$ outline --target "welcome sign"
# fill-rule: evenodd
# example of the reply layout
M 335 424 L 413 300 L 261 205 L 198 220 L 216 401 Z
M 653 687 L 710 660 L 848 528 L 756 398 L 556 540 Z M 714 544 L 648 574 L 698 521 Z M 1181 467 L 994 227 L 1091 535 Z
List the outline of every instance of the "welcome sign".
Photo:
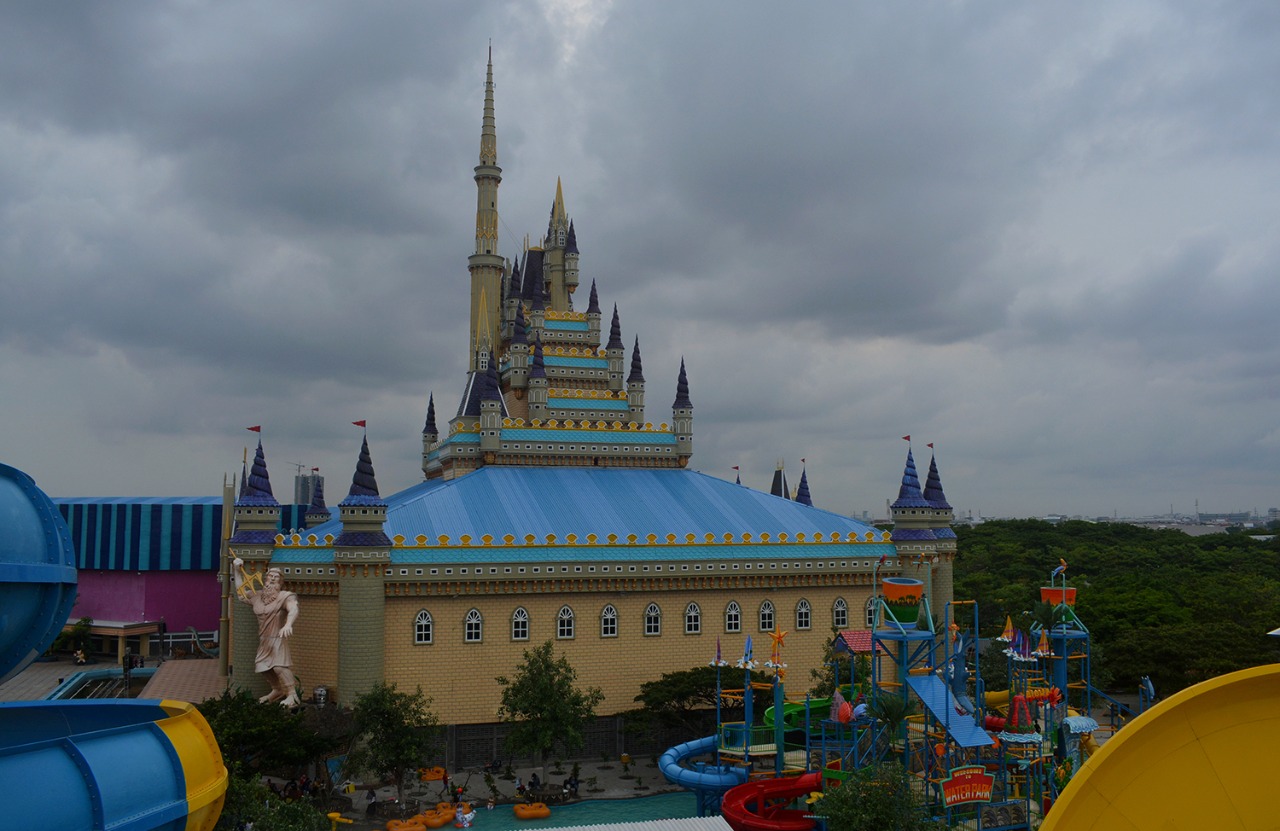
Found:
M 942 782 L 944 801 L 947 807 L 979 802 L 990 802 L 995 778 L 981 765 L 970 765 L 954 768 L 950 771 L 949 778 Z

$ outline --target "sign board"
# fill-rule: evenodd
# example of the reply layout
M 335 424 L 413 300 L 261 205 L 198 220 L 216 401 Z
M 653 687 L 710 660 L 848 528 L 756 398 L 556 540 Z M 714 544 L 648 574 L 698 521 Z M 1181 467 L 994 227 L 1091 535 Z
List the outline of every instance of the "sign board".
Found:
M 945 804 L 949 808 L 965 804 L 991 801 L 994 778 L 982 765 L 968 765 L 951 769 L 949 777 L 941 782 Z

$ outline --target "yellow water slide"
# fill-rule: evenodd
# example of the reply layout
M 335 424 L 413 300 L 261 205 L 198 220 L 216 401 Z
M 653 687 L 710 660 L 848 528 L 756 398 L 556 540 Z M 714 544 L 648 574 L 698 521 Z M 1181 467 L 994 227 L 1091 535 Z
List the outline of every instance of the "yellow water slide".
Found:
M 1228 674 L 1185 689 L 1137 717 L 1093 754 L 1080 768 L 1046 818 L 1041 831 L 1127 831 L 1131 829 L 1217 829 L 1221 831 L 1250 831 L 1280 827 L 1280 813 L 1274 791 L 1276 753 L 1280 748 L 1280 663 Z

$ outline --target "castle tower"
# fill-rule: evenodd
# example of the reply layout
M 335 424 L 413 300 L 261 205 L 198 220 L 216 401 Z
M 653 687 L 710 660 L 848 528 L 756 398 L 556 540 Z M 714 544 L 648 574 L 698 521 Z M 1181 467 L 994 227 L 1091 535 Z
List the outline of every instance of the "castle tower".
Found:
M 517 399 L 523 399 L 528 380 L 529 344 L 527 334 L 527 327 L 522 306 L 517 302 L 512 328 L 512 333 L 508 349 L 508 354 L 510 365 L 508 373 L 508 381 L 510 388 L 514 390 Z
M 785 474 L 783 461 L 780 459 L 777 464 L 771 483 L 770 494 L 776 496 L 789 500 L 791 497 Z
M 429 404 L 426 419 L 422 433 L 422 467 L 425 477 L 430 466 L 429 461 L 429 455 L 439 438 L 439 433 L 436 423 L 436 417 L 433 393 L 429 397 Z
M 929 471 L 923 492 L 923 496 L 932 512 L 930 526 L 936 540 L 936 550 L 939 560 L 933 571 L 934 594 L 939 604 L 954 600 L 954 562 L 957 551 L 957 537 L 951 525 L 954 519 L 954 513 L 944 494 L 936 463 L 936 454 L 932 454 Z
M 894 526 L 891 537 L 904 564 L 911 561 L 931 563 L 936 551 L 936 538 L 932 529 L 933 519 L 933 510 L 922 494 L 912 452 L 909 447 L 908 455 L 898 497 L 889 507 Z M 940 617 L 943 611 L 935 587 L 929 597 L 930 609 L 935 618 Z
M 307 511 L 305 515 L 305 522 L 309 528 L 327 521 L 331 518 L 331 513 L 325 503 L 323 488 L 323 477 L 316 477 L 315 485 L 312 491 L 312 497 Z
M 558 178 L 545 241 L 544 276 L 548 291 L 547 304 L 552 311 L 561 312 L 571 310 L 571 295 L 576 289 L 578 281 L 578 254 L 575 235 L 564 207 L 563 192 L 561 182 Z
M 620 392 L 623 388 L 623 374 L 622 369 L 625 356 L 625 347 L 621 339 L 620 320 L 616 303 L 613 312 L 609 341 L 606 345 L 605 352 L 608 363 L 608 387 L 610 391 Z
M 392 543 L 383 530 L 388 504 L 380 497 L 365 435 L 349 494 L 338 505 L 343 532 L 333 541 L 334 564 L 337 568 L 339 592 L 338 602 L 340 626 L 335 645 L 338 656 L 338 695 L 341 703 L 349 705 L 359 696 L 371 690 L 384 676 L 384 628 L 385 620 L 384 587 Z
M 682 359 L 678 378 L 676 398 L 673 403 L 673 431 L 676 437 L 676 446 L 677 460 L 680 467 L 685 467 L 692 454 L 693 408 L 689 394 L 689 388 L 684 360 Z
M 245 572 L 265 574 L 269 565 L 278 533 L 281 509 L 273 494 L 262 444 L 259 440 L 250 472 L 234 505 L 235 530 L 229 542 L 230 554 L 243 560 Z M 239 685 L 247 688 L 257 697 L 269 691 L 267 684 L 255 671 L 255 657 L 259 640 L 256 619 L 248 607 L 238 605 L 232 615 L 232 642 L 231 665 L 237 669 L 235 676 Z
M 520 264 L 518 258 L 512 263 L 505 286 L 505 293 L 503 299 L 503 340 L 508 339 L 514 335 L 513 327 L 517 312 L 521 310 L 522 285 Z
M 639 425 L 644 425 L 644 402 L 645 380 L 643 375 L 641 357 L 638 340 L 636 335 L 631 362 L 630 373 L 627 378 L 627 397 L 630 422 Z
M 544 276 L 543 277 L 544 251 L 539 248 L 532 248 L 527 252 L 523 277 L 523 299 L 529 310 L 529 336 L 539 339 L 545 327 L 545 298 L 543 290 Z
M 491 355 L 485 373 L 481 376 L 483 384 L 480 390 L 480 446 L 486 464 L 492 464 L 495 460 L 501 441 L 500 435 L 504 413 L 504 404 L 495 360 Z
M 591 286 L 588 307 L 586 311 L 586 316 L 588 323 L 588 334 L 591 343 L 599 344 L 601 329 L 601 310 L 599 305 L 596 284 L 593 279 Z
M 529 372 L 528 398 L 529 406 L 529 418 L 543 420 L 547 418 L 548 381 L 545 369 L 543 350 L 541 339 L 535 339 L 532 363 Z
M 807 480 L 807 470 L 802 467 L 802 476 L 796 494 L 795 501 L 812 508 L 813 504 Z
M 497 162 L 497 144 L 494 111 L 494 90 L 492 56 L 490 50 L 485 87 L 485 100 L 480 149 L 479 163 L 474 169 L 474 178 L 477 188 L 477 203 L 474 253 L 468 257 L 468 267 L 471 277 L 471 320 L 470 344 L 485 343 L 491 345 L 499 342 L 499 307 L 484 308 L 483 297 L 501 298 L 505 261 L 497 252 L 499 219 L 497 204 L 502 171 Z M 475 352 L 471 358 L 470 368 L 475 369 Z

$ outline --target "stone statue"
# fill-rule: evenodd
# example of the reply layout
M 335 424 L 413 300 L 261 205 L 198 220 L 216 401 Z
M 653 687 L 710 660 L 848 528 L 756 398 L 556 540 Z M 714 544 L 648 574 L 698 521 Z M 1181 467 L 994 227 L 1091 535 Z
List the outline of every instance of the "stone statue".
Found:
M 236 594 L 240 601 L 250 606 L 258 620 L 259 644 L 255 659 L 255 671 L 263 675 L 270 685 L 272 691 L 258 700 L 262 702 L 278 702 L 287 707 L 300 705 L 296 687 L 296 679 L 291 669 L 291 658 L 288 641 L 293 632 L 293 625 L 298 615 L 298 606 L 296 594 L 283 589 L 283 573 L 277 568 L 268 569 L 260 589 L 254 590 L 251 580 L 246 580 L 241 559 L 237 557 L 234 561 Z

